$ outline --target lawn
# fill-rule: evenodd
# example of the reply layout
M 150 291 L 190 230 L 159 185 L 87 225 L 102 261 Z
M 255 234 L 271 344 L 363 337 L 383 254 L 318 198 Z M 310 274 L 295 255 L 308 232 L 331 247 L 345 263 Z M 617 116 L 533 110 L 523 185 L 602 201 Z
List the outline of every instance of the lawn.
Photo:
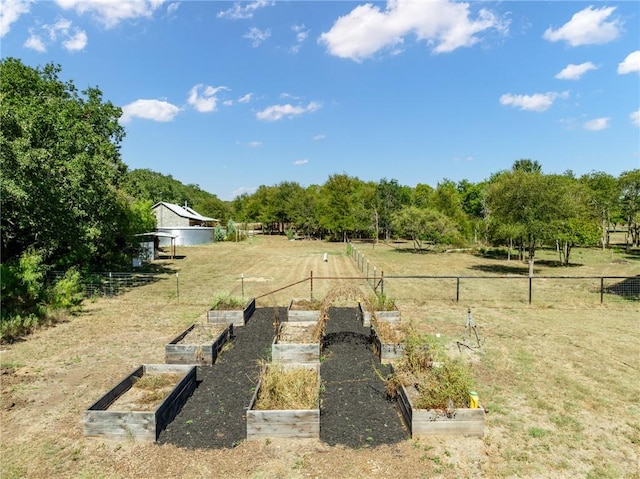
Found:
M 499 281 L 521 282 L 499 276 L 517 275 L 527 266 L 496 254 L 486 257 L 469 252 L 413 254 L 403 245 L 356 245 L 369 264 L 369 276 L 385 271 L 385 293 L 396 300 L 405 322 L 413 321 L 422 332 L 437 334 L 452 353 L 465 355 L 474 361 L 474 373 L 480 400 L 488 409 L 484 438 L 409 440 L 399 445 L 357 449 L 329 446 L 316 440 L 243 442 L 231 450 L 185 450 L 169 445 L 113 443 L 83 438 L 81 412 L 141 363 L 164 363 L 164 345 L 190 324 L 203 320 L 215 296 L 257 297 L 257 307 L 287 306 L 292 298 L 322 298 L 340 279 L 366 276 L 344 244 L 315 241 L 289 241 L 282 237 L 257 236 L 246 242 L 177 248 L 179 258 L 158 261 L 165 272 L 155 283 L 133 289 L 115 298 L 102 298 L 87 302 L 83 312 L 14 344 L 1 346 L 2 388 L 0 399 L 2 478 L 33 477 L 228 477 L 232 478 L 311 477 L 580 477 L 599 478 L 638 477 L 638 451 L 640 444 L 640 303 L 607 296 L 603 305 L 591 281 L 539 280 L 532 305 L 527 303 L 527 288 L 510 290 Z M 536 272 L 537 276 L 639 276 L 640 257 L 600 250 L 577 250 L 571 267 L 557 267 L 554 251 L 541 251 Z M 455 302 L 455 282 L 436 283 L 432 280 L 391 278 L 400 275 L 495 276 L 491 279 L 461 284 L 460 301 Z M 463 337 L 467 308 L 471 308 L 483 344 L 481 349 L 456 348 Z M 361 287 L 364 295 L 372 292 L 365 279 L 342 279 Z

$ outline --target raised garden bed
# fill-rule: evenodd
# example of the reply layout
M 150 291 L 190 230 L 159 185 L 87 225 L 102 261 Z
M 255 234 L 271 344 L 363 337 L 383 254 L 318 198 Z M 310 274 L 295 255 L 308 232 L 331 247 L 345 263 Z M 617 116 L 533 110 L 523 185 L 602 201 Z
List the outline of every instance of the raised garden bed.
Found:
M 253 298 L 241 309 L 234 309 L 230 310 L 220 309 L 210 309 L 208 312 L 208 321 L 211 323 L 218 323 L 227 324 L 232 323 L 234 327 L 244 326 L 249 320 L 256 309 L 255 298 Z
M 318 321 L 319 318 L 321 302 L 317 300 L 293 299 L 292 300 L 287 310 L 287 315 L 288 321 Z
M 165 345 L 165 362 L 168 364 L 187 364 L 210 365 L 214 364 L 220 352 L 225 344 L 230 341 L 233 334 L 233 324 L 211 323 L 204 324 L 198 323 L 189 327 L 169 343 Z
M 392 310 L 377 310 L 373 311 L 373 315 L 375 315 L 375 318 L 381 321 L 394 322 L 399 322 L 401 318 L 400 310 L 394 305 Z M 358 303 L 358 315 L 361 320 L 364 327 L 371 326 L 372 322 L 372 312 L 367 310 L 362 303 Z
M 313 363 L 318 363 L 320 358 L 320 344 L 312 339 L 317 322 L 313 321 L 298 321 L 290 322 L 283 322 L 279 324 L 277 333 L 272 345 L 272 363 L 300 363 L 304 364 Z
M 402 387 L 398 392 L 397 399 L 404 420 L 411 433 L 412 439 L 430 436 L 461 436 L 482 437 L 484 433 L 484 419 L 485 413 L 483 408 L 455 408 L 448 412 L 430 409 L 417 409 L 412 406 L 419 392 L 413 388 Z
M 175 417 L 196 387 L 196 366 L 183 365 L 143 364 L 130 374 L 83 412 L 83 430 L 85 436 L 119 440 L 128 439 L 155 442 L 161 432 Z
M 300 409 L 260 409 L 260 397 L 263 392 L 263 377 L 261 377 L 246 414 L 247 434 L 247 440 L 270 438 L 305 438 L 320 439 L 320 418 L 319 397 L 320 385 L 319 364 L 313 365 L 301 365 L 289 364 L 287 365 L 271 365 L 267 368 L 277 367 L 282 368 L 286 371 L 299 370 L 307 370 L 315 381 L 313 385 L 315 389 L 315 407 Z M 284 380 L 284 387 L 294 388 L 298 387 L 296 383 Z M 280 391 L 284 397 L 290 395 L 288 391 Z
M 375 354 L 378 356 L 382 364 L 388 364 L 403 357 L 404 350 L 403 342 L 396 337 L 394 341 L 390 341 L 384 338 L 384 335 L 378 334 L 375 327 L 372 326 L 372 342 Z M 388 328 L 394 328 L 393 323 L 385 326 Z M 399 336 L 401 332 L 397 331 L 397 335 Z

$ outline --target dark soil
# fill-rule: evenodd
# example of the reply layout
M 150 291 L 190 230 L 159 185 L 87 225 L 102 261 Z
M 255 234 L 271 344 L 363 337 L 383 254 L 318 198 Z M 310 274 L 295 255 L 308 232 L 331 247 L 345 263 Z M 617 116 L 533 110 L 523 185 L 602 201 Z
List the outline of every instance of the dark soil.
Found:
M 383 378 L 390 372 L 387 366 L 382 366 L 371 348 L 370 328 L 363 327 L 357 319 L 356 308 L 331 308 L 322 347 L 321 377 L 324 387 L 321 397 L 320 439 L 330 445 L 339 444 L 355 448 L 397 443 L 410 437 L 394 401 L 387 399 Z M 260 359 L 270 359 L 275 315 L 286 318 L 286 309 L 258 308 L 245 326 L 234 328 L 235 337 L 230 348 L 224 351 L 213 366 L 198 367 L 199 386 L 173 421 L 160 435 L 158 442 L 191 448 L 231 448 L 246 439 L 245 411 L 250 402 L 258 381 Z

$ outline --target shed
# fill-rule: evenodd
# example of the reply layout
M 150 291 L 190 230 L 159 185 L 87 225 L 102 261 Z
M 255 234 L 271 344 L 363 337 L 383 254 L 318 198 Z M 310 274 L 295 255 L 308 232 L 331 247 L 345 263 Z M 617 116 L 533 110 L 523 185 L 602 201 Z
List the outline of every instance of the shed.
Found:
M 166 232 L 156 231 L 145 233 L 137 234 L 134 236 L 141 238 L 140 246 L 141 252 L 141 259 L 152 260 L 156 259 L 158 256 L 160 238 L 165 238 L 170 239 L 171 253 L 171 258 L 174 258 L 176 253 L 175 244 L 175 240 L 177 236 Z
M 186 205 L 182 206 L 165 202 L 157 202 L 152 208 L 157 220 L 157 228 L 188 227 L 211 227 L 220 222 L 218 219 L 207 217 L 200 214 Z

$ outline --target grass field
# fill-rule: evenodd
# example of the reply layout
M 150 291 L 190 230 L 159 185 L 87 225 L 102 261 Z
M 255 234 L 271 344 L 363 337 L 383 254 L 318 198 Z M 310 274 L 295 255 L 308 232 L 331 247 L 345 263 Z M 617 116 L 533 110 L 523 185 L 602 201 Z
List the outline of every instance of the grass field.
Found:
M 228 477 L 232 478 L 365 477 L 531 477 L 638 478 L 640 434 L 640 302 L 608 297 L 602 306 L 592 284 L 547 280 L 548 287 L 537 286 L 534 304 L 528 306 L 526 293 L 504 291 L 499 279 L 461 285 L 461 301 L 455 302 L 455 285 L 408 279 L 385 279 L 385 293 L 396 300 L 404 318 L 424 332 L 438 335 L 452 353 L 470 357 L 481 402 L 489 409 L 484 438 L 408 440 L 401 444 L 353 450 L 312 441 L 246 441 L 231 450 L 181 450 L 177 447 L 87 440 L 82 436 L 82 411 L 141 363 L 164 363 L 164 345 L 189 324 L 203 320 L 212 301 L 219 294 L 258 298 L 257 307 L 287 305 L 292 298 L 308 298 L 312 283 L 306 279 L 313 273 L 313 296 L 320 299 L 340 280 L 319 278 L 357 278 L 363 275 L 344 244 L 258 236 L 246 242 L 177 248 L 180 259 L 159 261 L 166 273 L 156 282 L 115 297 L 88 301 L 83 312 L 50 328 L 41 329 L 23 341 L 1 347 L 0 360 L 2 364 L 0 478 L 37 477 Z M 402 275 L 514 275 L 527 266 L 498 256 L 484 257 L 466 253 L 416 255 L 405 250 L 407 245 L 362 245 L 356 246 L 369 262 L 369 274 Z M 536 276 L 639 276 L 640 257 L 597 250 L 575 251 L 573 267 L 558 268 L 554 251 L 541 251 Z M 455 343 L 463 338 L 467 307 L 471 308 L 483 345 L 479 350 L 458 349 Z M 365 279 L 342 280 L 360 286 L 364 296 L 373 292 Z

